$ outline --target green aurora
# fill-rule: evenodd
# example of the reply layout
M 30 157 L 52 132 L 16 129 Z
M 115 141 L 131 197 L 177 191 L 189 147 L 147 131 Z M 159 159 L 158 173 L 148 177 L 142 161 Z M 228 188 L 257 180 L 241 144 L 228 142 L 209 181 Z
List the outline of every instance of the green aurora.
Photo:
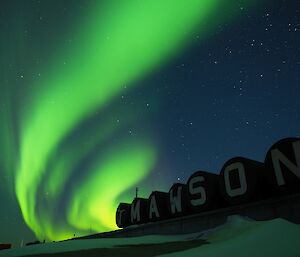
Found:
M 111 140 L 115 134 L 127 128 L 128 124 L 135 120 L 135 110 L 126 111 L 118 109 L 114 111 L 123 117 L 124 122 L 116 126 L 113 120 L 114 114 L 105 116 L 94 126 L 77 137 L 76 131 L 94 112 L 103 110 L 122 94 L 125 85 L 130 88 L 137 85 L 139 80 L 165 64 L 178 54 L 190 43 L 193 32 L 197 31 L 202 37 L 206 36 L 216 20 L 224 19 L 228 14 L 220 15 L 221 0 L 163 0 L 128 1 L 109 1 L 105 4 L 96 1 L 73 32 L 76 39 L 70 46 L 57 49 L 56 54 L 49 62 L 43 77 L 35 81 L 31 81 L 31 88 L 21 106 L 17 140 L 13 135 L 13 120 L 8 101 L 6 112 L 1 113 L 3 137 L 1 141 L 5 148 L 3 167 L 7 171 L 13 170 L 13 185 L 25 222 L 39 239 L 60 240 L 89 233 L 107 231 L 115 228 L 115 212 L 118 202 L 133 199 L 128 191 L 145 178 L 154 169 L 159 152 L 155 139 L 148 135 L 140 138 L 123 137 L 121 141 Z M 72 176 L 79 176 L 76 186 L 69 182 Z M 2 100 L 10 98 L 8 89 Z M 89 163 L 82 167 L 82 173 L 78 167 L 83 163 Z M 64 209 L 65 213 L 58 215 L 58 210 Z M 17 162 L 11 155 L 17 156 Z M 73 140 L 67 140 L 73 135 Z

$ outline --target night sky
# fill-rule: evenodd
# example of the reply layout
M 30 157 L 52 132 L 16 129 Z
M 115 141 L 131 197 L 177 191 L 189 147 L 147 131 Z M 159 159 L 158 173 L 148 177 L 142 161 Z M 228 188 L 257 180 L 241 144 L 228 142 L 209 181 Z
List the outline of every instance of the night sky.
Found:
M 203 170 L 218 173 L 229 158 L 237 156 L 263 161 L 268 148 L 280 138 L 300 135 L 300 2 L 296 0 L 276 0 L 272 1 L 232 0 L 162 0 L 78 1 L 74 0 L 16 1 L 0 0 L 0 202 L 0 242 L 12 242 L 18 245 L 35 239 L 51 241 L 115 229 L 115 211 L 119 202 L 131 202 L 138 186 L 140 196 L 148 197 L 152 190 L 168 191 L 170 186 L 177 181 L 184 183 L 194 171 Z

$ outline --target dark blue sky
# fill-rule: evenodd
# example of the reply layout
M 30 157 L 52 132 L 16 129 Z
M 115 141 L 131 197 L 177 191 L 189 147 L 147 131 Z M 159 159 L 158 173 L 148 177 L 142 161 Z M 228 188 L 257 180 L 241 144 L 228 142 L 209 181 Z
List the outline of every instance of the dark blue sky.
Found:
M 192 172 L 198 169 L 206 170 L 218 173 L 226 160 L 234 156 L 243 156 L 262 161 L 268 148 L 278 139 L 290 136 L 299 136 L 300 119 L 299 115 L 300 105 L 298 98 L 300 90 L 300 60 L 299 13 L 299 1 L 270 1 L 256 8 L 241 8 L 241 17 L 233 22 L 221 24 L 217 28 L 207 40 L 198 42 L 196 33 L 194 37 L 194 45 L 167 67 L 148 80 L 149 88 L 147 94 L 152 95 L 159 94 L 162 99 L 159 114 L 156 118 L 157 128 L 163 142 L 162 158 L 171 168 L 170 178 L 172 182 L 179 178 L 185 182 Z

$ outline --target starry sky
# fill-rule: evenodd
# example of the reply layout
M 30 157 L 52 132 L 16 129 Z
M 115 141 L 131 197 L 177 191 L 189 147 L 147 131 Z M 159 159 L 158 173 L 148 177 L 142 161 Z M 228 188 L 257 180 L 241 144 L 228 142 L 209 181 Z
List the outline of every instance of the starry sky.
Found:
M 16 245 L 37 239 L 51 241 L 115 229 L 115 211 L 119 202 L 131 202 L 138 186 L 140 196 L 147 197 L 152 190 L 167 191 L 175 181 L 185 183 L 190 175 L 198 169 L 218 173 L 230 157 L 241 156 L 262 161 L 269 147 L 280 138 L 300 135 L 299 97 L 300 89 L 300 3 L 296 0 L 251 1 L 189 0 L 140 1 L 136 0 L 105 1 L 97 0 L 12 1 L 1 0 L 0 5 L 0 187 L 0 242 L 12 242 Z

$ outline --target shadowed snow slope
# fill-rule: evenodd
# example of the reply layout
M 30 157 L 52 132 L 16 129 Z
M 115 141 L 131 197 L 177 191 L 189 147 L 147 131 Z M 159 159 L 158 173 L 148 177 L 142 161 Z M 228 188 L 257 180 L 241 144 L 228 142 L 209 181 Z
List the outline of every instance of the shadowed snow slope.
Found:
M 83 254 L 88 257 L 89 256 L 105 255 L 110 256 L 136 256 L 145 255 L 150 256 L 179 257 L 183 256 L 200 257 L 256 257 L 262 256 L 267 257 L 300 257 L 300 225 L 294 224 L 282 219 L 276 219 L 268 221 L 255 221 L 238 216 L 230 216 L 225 224 L 216 228 L 199 233 L 173 236 L 162 236 L 156 235 L 131 238 L 111 238 L 101 239 L 75 240 L 58 243 L 50 243 L 6 250 L 0 252 L 0 257 L 21 256 L 55 253 L 60 253 L 52 256 L 79 256 Z M 78 252 L 82 250 L 86 252 Z
M 210 244 L 208 244 L 185 251 L 164 255 L 160 255 L 166 257 L 179 257 L 183 256 L 200 257 L 250 257 L 300 257 L 300 225 L 294 224 L 282 219 L 276 219 L 268 221 L 250 221 L 237 216 L 233 217 L 224 225 L 206 233 L 203 238 L 207 239 Z

